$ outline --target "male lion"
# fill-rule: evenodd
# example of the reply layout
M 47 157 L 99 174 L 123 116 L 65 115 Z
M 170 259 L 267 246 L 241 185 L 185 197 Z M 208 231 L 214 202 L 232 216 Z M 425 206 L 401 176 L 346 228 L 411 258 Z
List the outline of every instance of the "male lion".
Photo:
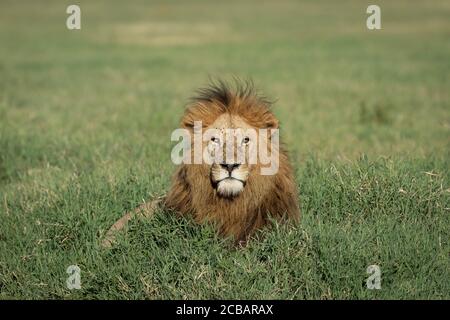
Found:
M 192 215 L 197 222 L 212 222 L 222 236 L 231 236 L 238 242 L 245 242 L 254 231 L 266 225 L 271 218 L 279 220 L 291 219 L 297 222 L 300 216 L 297 195 L 297 190 L 292 169 L 289 163 L 286 151 L 277 144 L 275 149 L 272 144 L 272 132 L 279 127 L 279 122 L 270 110 L 270 102 L 255 93 L 252 85 L 237 83 L 235 90 L 221 81 L 199 91 L 186 110 L 181 122 L 181 127 L 185 129 L 191 137 L 195 137 L 196 124 L 202 123 L 200 129 L 203 133 L 208 130 L 213 132 L 206 140 L 203 136 L 201 142 L 202 150 L 206 150 L 211 155 L 222 155 L 219 161 L 195 163 L 190 154 L 189 159 L 190 164 L 181 163 L 175 172 L 172 185 L 166 197 L 140 207 L 141 214 L 148 216 L 155 210 L 157 204 L 162 204 L 165 208 L 183 215 Z M 256 161 L 250 161 L 250 151 L 258 142 L 263 142 L 259 147 L 267 148 L 266 153 L 277 156 L 272 158 L 276 163 L 276 171 L 262 174 L 264 166 L 257 152 Z M 121 228 L 133 216 L 129 213 L 116 223 L 110 230 L 103 244 L 109 246 L 113 238 L 111 234 Z M 241 135 L 232 135 L 232 141 L 225 137 L 228 132 L 241 132 Z M 246 132 L 256 132 L 256 135 L 247 135 Z M 191 142 L 191 150 L 195 150 L 194 142 Z M 231 152 L 231 159 L 226 152 Z M 240 153 L 241 157 L 236 156 Z

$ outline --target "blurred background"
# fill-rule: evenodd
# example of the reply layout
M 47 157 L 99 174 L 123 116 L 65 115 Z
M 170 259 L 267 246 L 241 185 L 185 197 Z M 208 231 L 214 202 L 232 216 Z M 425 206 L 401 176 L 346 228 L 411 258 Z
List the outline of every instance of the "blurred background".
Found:
M 117 160 L 131 156 L 148 158 L 156 150 L 163 151 L 156 156 L 168 161 L 170 133 L 177 126 L 185 104 L 195 89 L 208 83 L 208 77 L 251 77 L 264 94 L 277 101 L 274 110 L 282 124 L 282 136 L 299 159 L 309 152 L 326 157 L 355 157 L 362 153 L 373 155 L 410 154 L 424 156 L 431 153 L 441 153 L 449 147 L 450 111 L 449 95 L 450 47 L 450 3 L 443 1 L 380 1 L 382 30 L 367 30 L 367 1 L 137 1 L 130 4 L 119 1 L 78 1 L 81 11 L 81 30 L 67 30 L 66 25 L 68 1 L 2 1 L 0 5 L 0 108 L 3 151 L 6 145 L 21 145 L 31 153 L 35 149 L 57 148 L 61 153 L 74 152 L 98 153 L 102 159 Z
M 299 298 L 448 297 L 448 232 L 450 145 L 450 1 L 306 1 L 207 0 L 159 1 L 32 1 L 0 0 L 0 221 L 0 297 L 55 298 Z M 251 78 L 261 91 L 276 102 L 273 109 L 281 124 L 281 137 L 290 152 L 296 172 L 304 218 L 297 232 L 277 233 L 246 251 L 229 252 L 210 232 L 179 226 L 182 222 L 162 219 L 137 225 L 114 252 L 104 252 L 95 247 L 98 240 L 123 212 L 168 189 L 174 166 L 170 160 L 172 130 L 178 127 L 184 108 L 194 90 L 208 84 L 209 77 L 229 79 L 233 77 Z M 365 289 L 366 267 L 374 262 L 383 266 L 383 290 L 375 293 Z M 83 291 L 68 291 L 65 286 L 66 268 L 73 263 L 82 267 Z M 75 3 L 81 7 L 81 30 L 66 29 L 67 7 Z M 367 8 L 371 3 L 381 7 L 381 30 L 366 29 Z

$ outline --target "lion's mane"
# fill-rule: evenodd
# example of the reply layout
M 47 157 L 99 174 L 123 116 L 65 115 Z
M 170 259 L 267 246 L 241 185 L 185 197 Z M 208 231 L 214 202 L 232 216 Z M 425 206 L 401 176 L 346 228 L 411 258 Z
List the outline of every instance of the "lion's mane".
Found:
M 285 149 L 280 145 L 279 156 L 279 170 L 275 175 L 265 176 L 254 173 L 250 175 L 243 191 L 237 198 L 229 199 L 218 196 L 211 183 L 210 174 L 205 165 L 195 164 L 180 164 L 175 173 L 172 185 L 165 200 L 166 207 L 182 215 L 192 215 L 197 222 L 211 222 L 215 224 L 220 234 L 226 236 L 233 236 L 236 241 L 246 240 L 254 231 L 261 228 L 267 224 L 271 218 L 279 220 L 291 219 L 298 222 L 300 214 L 299 210 L 297 190 L 292 169 Z M 227 83 L 219 82 L 199 91 L 197 96 L 193 98 L 181 121 L 181 126 L 191 131 L 195 121 L 202 121 L 203 127 L 207 127 L 220 115 L 227 112 L 238 115 L 255 128 L 278 128 L 278 121 L 270 110 L 271 103 L 264 98 L 256 94 L 251 84 L 238 84 L 234 90 Z

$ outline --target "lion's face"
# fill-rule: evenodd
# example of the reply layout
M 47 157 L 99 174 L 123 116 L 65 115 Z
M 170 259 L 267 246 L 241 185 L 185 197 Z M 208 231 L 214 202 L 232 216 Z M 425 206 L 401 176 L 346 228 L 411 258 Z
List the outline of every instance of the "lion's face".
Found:
M 203 164 L 204 170 L 207 170 L 211 180 L 211 185 L 216 191 L 218 196 L 231 199 L 236 197 L 244 191 L 248 179 L 252 176 L 260 174 L 260 157 L 259 148 L 263 148 L 270 149 L 269 144 L 270 136 L 260 132 L 259 129 L 251 125 L 238 115 L 228 113 L 224 113 L 218 117 L 215 121 L 204 130 L 203 135 L 203 150 L 206 150 L 211 160 Z
M 227 198 L 233 198 L 239 195 L 244 189 L 249 176 L 252 174 L 256 164 L 249 161 L 251 154 L 254 150 L 258 136 L 257 130 L 240 117 L 238 115 L 222 114 L 207 128 L 208 139 L 205 139 L 204 146 L 214 160 L 212 164 L 205 164 L 208 168 L 210 172 L 212 187 L 216 189 L 218 195 Z

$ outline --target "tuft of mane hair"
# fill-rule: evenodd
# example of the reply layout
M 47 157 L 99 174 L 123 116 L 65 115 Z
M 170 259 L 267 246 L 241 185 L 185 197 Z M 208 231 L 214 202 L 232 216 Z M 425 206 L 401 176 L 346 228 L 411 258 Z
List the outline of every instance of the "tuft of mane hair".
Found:
M 244 80 L 235 79 L 234 84 L 234 88 L 228 83 L 222 80 L 212 80 L 209 85 L 196 91 L 197 94 L 191 98 L 191 102 L 213 102 L 222 104 L 225 107 L 232 105 L 233 100 L 237 98 L 241 100 L 256 99 L 261 104 L 263 104 L 269 108 L 272 104 L 267 98 L 256 91 L 254 84 L 251 80 Z
M 186 111 L 181 124 L 183 128 L 191 129 L 194 125 L 194 121 L 201 119 L 204 127 L 208 126 L 220 115 L 224 113 L 236 114 L 244 118 L 247 122 L 255 127 L 260 128 L 274 129 L 278 127 L 278 121 L 273 115 L 270 110 L 273 102 L 256 91 L 255 87 L 252 81 L 243 81 L 236 78 L 233 86 L 222 80 L 211 81 L 209 85 L 196 91 L 196 95 L 190 98 L 191 104 Z

